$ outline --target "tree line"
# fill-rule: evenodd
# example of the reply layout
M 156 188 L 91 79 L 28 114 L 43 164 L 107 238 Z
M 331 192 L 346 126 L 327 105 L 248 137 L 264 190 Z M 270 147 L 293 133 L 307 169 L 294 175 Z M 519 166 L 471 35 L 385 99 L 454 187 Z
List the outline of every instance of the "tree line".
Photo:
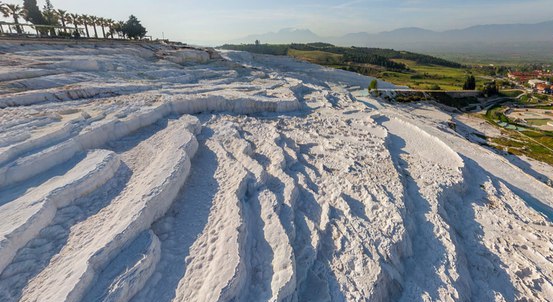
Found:
M 377 51 L 381 49 L 374 49 L 354 47 L 340 47 L 325 43 L 308 43 L 306 44 L 291 44 L 290 48 L 298 50 L 309 51 L 323 51 L 342 55 L 342 59 L 345 63 L 368 64 L 384 67 L 389 70 L 398 71 L 408 70 L 409 68 L 404 64 L 392 61 L 391 59 L 384 56 Z
M 88 38 L 99 38 L 99 30 L 102 34 L 102 38 L 114 38 L 114 34 L 117 34 L 118 38 L 133 39 L 140 39 L 146 36 L 147 31 L 136 17 L 131 15 L 126 22 L 91 15 L 83 14 L 70 13 L 66 10 L 60 9 L 55 9 L 50 0 L 48 0 L 41 11 L 38 6 L 37 0 L 24 0 L 23 5 L 4 3 L 0 1 L 0 13 L 6 18 L 12 18 L 16 33 L 20 35 L 24 33 L 23 26 L 28 24 L 21 23 L 21 20 L 28 22 L 36 29 L 37 35 L 57 36 L 81 38 L 81 31 Z M 0 21 L 0 34 L 5 33 Z M 11 31 L 9 24 L 7 28 Z
M 318 50 L 330 52 L 332 53 L 343 54 L 349 53 L 355 56 L 369 56 L 384 58 L 389 60 L 394 59 L 400 59 L 413 61 L 419 64 L 429 64 L 447 67 L 457 68 L 461 68 L 464 66 L 458 63 L 439 58 L 433 56 L 410 52 L 408 51 L 399 51 L 391 49 L 379 48 L 357 47 L 338 47 L 328 43 L 309 43 L 305 44 L 291 44 L 291 48 L 301 50 L 309 51 Z M 395 68 L 402 68 L 399 66 L 395 66 Z
M 389 70 L 396 71 L 401 71 L 410 69 L 404 64 L 395 62 L 384 57 L 375 54 L 365 53 L 357 51 L 346 51 L 343 55 L 343 60 L 348 63 L 348 62 L 355 63 L 368 64 L 380 66 L 384 67 Z

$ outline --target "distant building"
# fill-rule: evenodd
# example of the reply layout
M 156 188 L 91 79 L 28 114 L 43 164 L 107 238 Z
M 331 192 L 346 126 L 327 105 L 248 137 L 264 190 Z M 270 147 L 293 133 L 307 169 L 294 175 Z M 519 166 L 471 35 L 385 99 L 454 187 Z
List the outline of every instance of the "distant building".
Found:
M 521 82 L 528 82 L 529 80 L 536 79 L 541 79 L 545 78 L 547 79 L 553 77 L 553 75 L 550 70 L 545 71 L 541 70 L 534 70 L 536 71 L 524 72 L 509 72 L 507 75 L 509 79 Z
M 540 93 L 550 93 L 550 86 L 545 83 L 539 83 L 535 85 L 535 89 Z
M 529 80 L 528 83 L 532 88 L 537 89 L 539 84 L 544 86 L 549 85 L 551 84 L 546 81 L 537 79 L 531 79 L 533 80 Z
M 518 81 L 522 82 L 526 82 L 531 79 L 539 78 L 541 75 L 539 71 L 535 71 L 531 72 L 509 72 L 508 75 L 507 75 L 509 79 Z

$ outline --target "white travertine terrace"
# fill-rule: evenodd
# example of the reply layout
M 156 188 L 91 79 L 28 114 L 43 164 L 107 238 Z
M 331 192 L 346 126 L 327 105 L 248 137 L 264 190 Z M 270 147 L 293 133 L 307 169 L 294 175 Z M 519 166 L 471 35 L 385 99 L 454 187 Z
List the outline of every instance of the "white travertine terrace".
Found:
M 446 126 L 451 117 L 432 104 L 391 105 L 352 92 L 367 87 L 372 78 L 280 57 L 177 47 L 165 44 L 109 42 L 42 42 L 0 41 L 0 301 L 481 301 L 549 300 L 553 299 L 553 190 L 522 165 L 518 167 L 488 149 L 469 142 Z M 393 87 L 390 83 L 380 82 L 379 87 Z

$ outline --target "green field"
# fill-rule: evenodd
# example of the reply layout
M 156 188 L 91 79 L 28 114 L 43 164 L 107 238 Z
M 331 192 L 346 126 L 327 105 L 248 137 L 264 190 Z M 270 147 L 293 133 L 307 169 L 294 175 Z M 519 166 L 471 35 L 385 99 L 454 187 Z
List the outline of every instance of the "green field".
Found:
M 462 90 L 466 78 L 471 72 L 476 78 L 478 87 L 482 86 L 484 82 L 489 81 L 481 77 L 485 76 L 477 71 L 467 68 L 455 68 L 437 65 L 421 64 L 408 60 L 395 59 L 394 61 L 402 63 L 408 66 L 412 73 L 395 73 L 384 72 L 378 75 L 381 78 L 394 84 L 399 85 L 408 86 L 415 89 L 429 89 L 430 86 L 437 85 L 443 90 Z
M 544 126 L 548 124 L 548 122 L 550 122 L 553 120 L 549 119 L 526 119 L 527 123 L 533 126 Z
M 519 131 L 509 130 L 503 129 L 504 135 L 499 138 L 492 138 L 490 142 L 498 148 L 505 150 L 511 154 L 519 156 L 525 155 L 524 156 L 553 165 L 553 134 L 549 132 L 533 130 Z
M 531 108 L 536 108 L 549 109 L 552 107 L 548 105 L 553 101 L 553 96 L 544 95 L 535 93 L 527 94 L 529 93 L 522 95 L 518 100 L 521 105 L 527 105 L 533 107 Z
M 407 86 L 414 89 L 431 90 L 437 86 L 442 90 L 461 90 L 468 74 L 471 73 L 476 77 L 478 87 L 482 86 L 484 82 L 489 81 L 482 77 L 485 75 L 468 68 L 455 68 L 430 64 L 421 64 L 411 60 L 401 59 L 391 59 L 395 62 L 404 64 L 410 69 L 407 71 L 391 71 L 379 66 L 368 64 L 347 64 L 342 61 L 342 55 L 319 50 L 311 51 L 289 49 L 288 55 L 298 59 L 321 65 L 330 66 L 336 68 L 349 70 L 354 66 L 359 69 L 355 71 L 366 75 L 373 76 L 400 86 Z
M 501 106 L 494 106 L 487 111 L 485 117 L 488 121 L 495 124 L 496 122 L 500 122 L 509 123 L 509 119 L 503 114 L 503 111 L 507 109 L 506 108 Z
M 295 58 L 317 64 L 323 65 L 327 65 L 340 67 L 344 67 L 342 60 L 343 55 L 322 51 L 308 51 L 292 49 L 288 49 L 288 55 Z
M 513 89 L 511 90 L 502 90 L 499 95 L 505 97 L 510 97 L 515 98 L 525 93 L 523 90 L 519 90 Z
M 488 140 L 491 145 L 498 149 L 504 150 L 511 154 L 519 156 L 524 156 L 553 165 L 553 132 L 535 129 L 531 129 L 522 125 L 518 125 L 511 121 L 502 113 L 507 107 L 497 106 L 488 110 L 481 118 L 485 119 L 491 124 L 501 129 L 502 134 L 501 137 L 491 138 Z M 521 128 L 517 130 L 508 129 L 499 125 L 498 123 L 504 123 Z M 540 119 L 532 120 L 535 125 L 543 125 L 550 120 Z M 527 121 L 532 125 L 531 119 Z

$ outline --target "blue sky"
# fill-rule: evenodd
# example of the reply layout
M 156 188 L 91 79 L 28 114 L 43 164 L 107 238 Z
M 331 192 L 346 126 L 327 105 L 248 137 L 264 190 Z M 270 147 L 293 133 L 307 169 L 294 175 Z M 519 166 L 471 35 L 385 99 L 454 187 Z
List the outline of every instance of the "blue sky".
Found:
M 52 0 L 53 6 L 73 12 L 91 14 L 120 20 L 125 19 L 131 14 L 136 15 L 148 29 L 151 36 L 160 37 L 165 33 L 165 37 L 191 43 L 216 44 L 253 34 L 258 34 L 292 27 L 295 28 L 310 29 L 320 36 L 335 36 L 353 32 L 368 32 L 372 33 L 404 27 L 421 27 L 434 30 L 443 30 L 466 27 L 479 24 L 502 23 L 534 23 L 553 19 L 553 0 L 354 0 L 348 1 L 326 0 L 281 0 L 277 1 L 257 0 L 96 0 Z M 3 0 L 9 3 L 17 3 L 23 0 Z M 39 5 L 45 1 L 39 0 Z

